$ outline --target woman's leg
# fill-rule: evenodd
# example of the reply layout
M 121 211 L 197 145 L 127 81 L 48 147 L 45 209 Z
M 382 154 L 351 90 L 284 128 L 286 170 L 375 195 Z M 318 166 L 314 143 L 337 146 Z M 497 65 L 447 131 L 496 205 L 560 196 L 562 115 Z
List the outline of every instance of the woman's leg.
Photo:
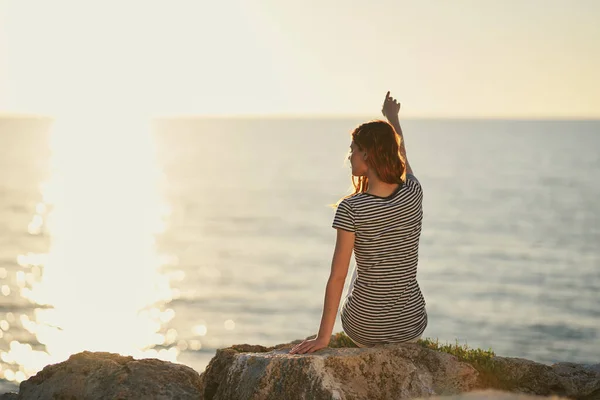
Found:
M 355 345 L 360 348 L 362 348 L 371 347 L 369 346 L 363 345 L 355 341 L 351 338 L 350 338 Z M 402 343 L 417 343 L 421 338 L 421 336 L 420 336 L 416 338 Z
M 420 341 L 421 337 L 422 336 L 420 336 L 416 338 L 408 341 L 405 343 L 417 343 L 419 339 Z
M 351 338 L 350 338 L 355 345 L 360 348 L 364 348 L 369 346 L 363 345 L 355 341 Z

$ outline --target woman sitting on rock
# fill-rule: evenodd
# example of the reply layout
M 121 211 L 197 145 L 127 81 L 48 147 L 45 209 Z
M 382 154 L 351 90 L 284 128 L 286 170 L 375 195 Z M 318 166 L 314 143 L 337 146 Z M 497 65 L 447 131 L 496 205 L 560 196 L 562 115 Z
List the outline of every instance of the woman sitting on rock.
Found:
M 330 276 L 327 282 L 323 312 L 319 332 L 315 339 L 303 341 L 291 350 L 291 354 L 310 353 L 328 346 L 333 329 L 352 253 L 354 250 L 356 266 L 348 292 L 340 313 L 343 328 L 347 335 L 360 347 L 389 343 L 415 342 L 420 338 L 427 325 L 427 316 L 424 299 L 416 279 L 418 259 L 418 252 L 422 221 L 422 189 L 408 162 L 398 115 L 401 105 L 387 92 L 381 113 L 390 121 L 374 121 L 362 124 L 353 131 L 349 158 L 352 169 L 354 193 L 339 202 L 332 226 L 337 229 L 337 237 Z

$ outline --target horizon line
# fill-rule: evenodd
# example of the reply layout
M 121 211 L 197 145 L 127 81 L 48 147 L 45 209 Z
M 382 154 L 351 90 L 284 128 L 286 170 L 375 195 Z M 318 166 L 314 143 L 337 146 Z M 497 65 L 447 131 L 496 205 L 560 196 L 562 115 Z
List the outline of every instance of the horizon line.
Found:
M 375 116 L 375 114 L 328 113 L 247 113 L 230 114 L 174 113 L 161 114 L 157 113 L 148 117 L 152 120 L 220 119 L 335 119 L 384 119 L 384 116 Z M 502 120 L 507 121 L 511 120 L 518 121 L 600 121 L 600 116 L 556 115 L 442 115 L 413 114 L 400 117 L 405 120 Z M 53 120 L 58 117 L 49 114 L 37 113 L 0 112 L 0 119 L 46 119 Z M 105 113 L 105 115 L 110 115 L 110 113 Z

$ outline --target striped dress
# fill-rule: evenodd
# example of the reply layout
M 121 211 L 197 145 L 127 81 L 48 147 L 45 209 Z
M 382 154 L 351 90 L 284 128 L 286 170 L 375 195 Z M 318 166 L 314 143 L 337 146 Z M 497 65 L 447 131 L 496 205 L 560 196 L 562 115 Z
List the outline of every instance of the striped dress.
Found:
M 356 194 L 342 200 L 337 207 L 333 223 L 334 228 L 347 230 L 355 233 L 354 251 L 356 266 L 347 296 L 340 312 L 343 329 L 352 340 L 364 346 L 386 343 L 406 342 L 421 336 L 427 325 L 427 315 L 424 300 L 416 278 L 417 272 L 419 240 L 423 218 L 422 205 L 423 195 L 421 185 L 413 175 L 408 175 L 406 182 L 388 197 L 381 197 L 365 193 Z

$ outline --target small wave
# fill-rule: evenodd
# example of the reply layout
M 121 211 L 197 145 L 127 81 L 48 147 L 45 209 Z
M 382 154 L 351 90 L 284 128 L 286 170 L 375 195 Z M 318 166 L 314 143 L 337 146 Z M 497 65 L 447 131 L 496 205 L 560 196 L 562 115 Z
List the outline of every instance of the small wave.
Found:
M 569 326 L 565 324 L 541 324 L 537 323 L 532 325 L 529 327 L 532 331 L 543 334 L 543 335 L 553 339 L 562 340 L 566 339 L 573 340 L 592 340 L 597 338 L 598 333 L 595 329 L 573 325 Z

